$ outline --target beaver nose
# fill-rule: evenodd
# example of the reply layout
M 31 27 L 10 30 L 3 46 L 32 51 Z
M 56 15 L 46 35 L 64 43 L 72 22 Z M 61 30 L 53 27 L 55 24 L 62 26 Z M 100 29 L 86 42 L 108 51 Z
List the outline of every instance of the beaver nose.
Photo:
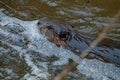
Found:
M 39 20 L 37 23 L 38 26 L 41 27 L 46 27 L 51 25 L 49 23 L 45 21 Z
M 41 21 L 38 21 L 37 25 L 39 25 L 37 26 L 41 25 Z
M 44 22 L 40 20 L 37 22 L 37 26 L 40 28 L 45 27 L 45 22 Z

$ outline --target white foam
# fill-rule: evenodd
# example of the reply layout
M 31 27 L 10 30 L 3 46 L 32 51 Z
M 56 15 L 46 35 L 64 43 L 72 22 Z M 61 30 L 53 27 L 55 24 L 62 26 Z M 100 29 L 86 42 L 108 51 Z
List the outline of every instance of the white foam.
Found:
M 29 78 L 26 80 L 33 80 L 33 78 L 36 79 L 37 77 L 41 77 L 40 76 L 45 78 L 46 80 L 49 76 L 47 72 L 47 67 L 43 70 L 40 69 L 32 62 L 29 54 L 27 54 L 27 50 L 33 50 L 40 52 L 38 53 L 43 53 L 43 55 L 51 56 L 54 55 L 60 58 L 59 59 L 59 60 L 54 62 L 54 65 L 62 65 L 67 63 L 69 58 L 74 59 L 72 60 L 76 60 L 78 57 L 70 51 L 65 49 L 56 47 L 57 46 L 47 40 L 45 36 L 41 35 L 38 29 L 38 28 L 37 24 L 38 20 L 32 21 L 24 21 L 14 18 L 9 17 L 5 15 L 2 13 L 0 13 L 0 15 L 2 22 L 1 20 L 0 25 L 4 26 L 5 25 L 10 25 L 15 23 L 20 25 L 24 27 L 26 29 L 25 32 L 22 33 L 22 34 L 27 36 L 29 38 L 30 42 L 30 44 L 29 44 L 27 49 L 25 47 L 25 49 L 18 46 L 8 44 L 10 45 L 10 46 L 19 52 L 20 56 L 25 56 L 25 60 L 29 67 L 30 65 L 32 73 L 30 74 L 31 73 L 27 73 L 24 77 L 25 78 Z M 37 76 L 33 76 L 31 74 L 33 74 Z M 45 63 L 44 66 L 47 66 Z M 46 72 L 42 72 L 45 71 L 46 71 Z M 3 33 L 5 33 L 4 31 Z
M 25 59 L 27 63 L 31 68 L 31 73 L 27 73 L 24 77 L 25 78 L 27 78 L 27 80 L 35 80 L 39 77 L 47 80 L 49 76 L 48 72 L 46 71 L 48 70 L 42 70 L 37 67 L 31 60 L 30 55 L 26 54 L 28 55 L 25 55 Z M 32 76 L 32 75 L 36 75 L 37 76 Z M 45 64 L 44 65 L 45 67 Z M 31 75 L 31 76 L 30 77 L 30 75 Z
M 94 80 L 111 80 L 111 78 L 115 80 L 120 80 L 120 76 L 119 78 L 120 74 L 120 68 L 118 68 L 114 65 L 108 63 L 104 63 L 100 61 L 96 60 L 89 60 L 85 59 L 81 61 L 80 64 L 82 65 L 77 66 L 78 70 L 82 73 L 87 75 L 88 76 L 92 76 Z

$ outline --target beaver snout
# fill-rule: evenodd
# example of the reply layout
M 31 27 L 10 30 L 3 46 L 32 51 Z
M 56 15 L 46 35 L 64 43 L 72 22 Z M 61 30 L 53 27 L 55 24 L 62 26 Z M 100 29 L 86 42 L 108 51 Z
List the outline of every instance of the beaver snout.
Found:
M 37 24 L 37 26 L 42 27 L 43 27 L 44 23 L 42 21 L 38 21 Z

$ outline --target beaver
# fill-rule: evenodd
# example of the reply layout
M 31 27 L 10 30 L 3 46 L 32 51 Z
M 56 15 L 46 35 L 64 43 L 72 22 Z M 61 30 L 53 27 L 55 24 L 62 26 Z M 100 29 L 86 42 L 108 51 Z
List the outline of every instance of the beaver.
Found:
M 62 23 L 51 21 L 44 20 L 40 20 L 39 22 L 38 20 L 38 26 L 40 30 L 40 33 L 45 34 L 43 35 L 47 36 L 47 39 L 55 44 L 59 47 L 61 46 L 72 51 L 73 52 L 77 55 L 79 55 L 83 53 L 87 48 L 88 50 L 88 48 L 90 44 L 91 43 L 96 39 L 91 36 L 87 36 L 89 35 L 85 33 L 83 33 L 77 30 L 72 26 L 66 23 Z M 119 40 L 115 40 L 108 38 L 103 39 L 100 43 L 99 43 L 90 51 L 88 56 L 86 56 L 86 58 L 91 59 L 96 59 L 106 62 L 113 63 L 119 65 L 120 65 L 120 42 Z

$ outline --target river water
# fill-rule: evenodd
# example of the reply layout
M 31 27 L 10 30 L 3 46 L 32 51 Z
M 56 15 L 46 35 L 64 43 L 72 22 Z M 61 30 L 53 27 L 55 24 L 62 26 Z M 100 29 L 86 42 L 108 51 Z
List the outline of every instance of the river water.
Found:
M 88 4 L 88 0 L 53 0 L 18 0 L 0 0 L 2 1 L 13 9 L 13 10 L 10 9 L 2 5 L 0 5 L 0 7 L 5 9 L 7 9 L 3 12 L 10 16 L 13 16 L 20 19 L 25 20 L 33 20 L 42 18 L 46 18 L 46 19 L 58 21 L 68 23 L 80 29 L 80 31 L 82 31 L 88 33 L 95 34 L 93 35 L 98 36 L 101 31 L 105 25 L 106 27 L 108 23 L 109 24 L 110 19 L 117 14 L 120 8 L 119 3 L 120 5 L 120 0 L 90 0 Z M 118 28 L 117 28 L 108 36 L 111 36 L 115 38 L 120 38 L 120 29 Z M 119 23 L 119 19 L 118 22 L 116 23 Z
M 56 74 L 57 74 L 63 69 L 64 65 L 68 64 L 69 62 L 69 58 L 75 61 L 79 58 L 75 54 L 68 50 L 61 48 L 56 47 L 56 46 L 48 41 L 45 36 L 41 35 L 38 30 L 37 23 L 39 19 L 45 19 L 62 22 L 71 24 L 81 31 L 84 32 L 94 35 L 95 37 L 99 35 L 104 27 L 108 26 L 109 23 L 111 19 L 113 19 L 115 15 L 116 15 L 120 8 L 119 3 L 120 5 L 120 0 L 90 0 L 89 4 L 87 0 L 0 0 L 10 7 L 11 7 L 11 9 L 2 4 L 0 4 L 0 80 L 53 80 Z M 120 80 L 120 68 L 116 67 L 114 64 L 106 63 L 96 60 L 89 60 L 85 59 L 76 63 L 78 63 L 78 65 L 75 70 L 69 73 L 67 79 L 68 80 Z M 120 39 L 120 31 L 119 24 L 120 20 L 118 17 L 118 21 L 112 24 L 116 24 L 115 28 L 112 32 L 108 34 L 109 37 L 117 39 Z

